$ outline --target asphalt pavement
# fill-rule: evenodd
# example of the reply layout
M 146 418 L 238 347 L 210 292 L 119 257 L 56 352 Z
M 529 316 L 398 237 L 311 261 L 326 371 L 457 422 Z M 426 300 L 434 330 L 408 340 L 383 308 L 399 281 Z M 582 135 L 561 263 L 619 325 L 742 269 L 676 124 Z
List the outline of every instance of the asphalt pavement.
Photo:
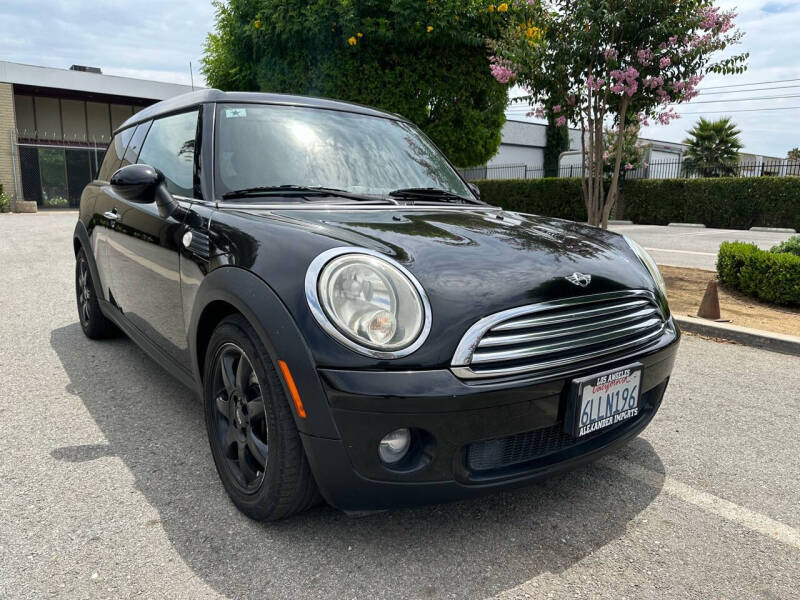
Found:
M 608 229 L 627 235 L 646 248 L 658 264 L 673 266 L 715 270 L 716 258 L 720 244 L 724 241 L 742 241 L 756 244 L 761 248 L 766 250 L 796 234 L 787 233 L 686 227 L 646 225 L 611 225 Z
M 797 598 L 800 587 L 800 358 L 685 336 L 661 411 L 641 437 L 601 461 L 526 488 L 454 504 L 390 511 L 355 520 L 324 506 L 280 523 L 258 524 L 241 515 L 228 500 L 217 477 L 209 451 L 199 402 L 126 338 L 93 343 L 82 335 L 75 312 L 71 239 L 75 212 L 29 215 L 0 215 L 0 458 L 0 598 L 492 598 Z

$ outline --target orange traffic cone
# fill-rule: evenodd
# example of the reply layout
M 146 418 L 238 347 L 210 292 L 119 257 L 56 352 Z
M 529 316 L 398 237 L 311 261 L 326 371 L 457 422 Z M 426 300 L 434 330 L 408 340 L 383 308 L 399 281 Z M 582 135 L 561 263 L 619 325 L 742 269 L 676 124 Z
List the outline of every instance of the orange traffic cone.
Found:
M 716 280 L 712 280 L 708 282 L 707 287 L 697 314 L 698 317 L 713 320 L 720 320 L 721 318 L 717 284 Z

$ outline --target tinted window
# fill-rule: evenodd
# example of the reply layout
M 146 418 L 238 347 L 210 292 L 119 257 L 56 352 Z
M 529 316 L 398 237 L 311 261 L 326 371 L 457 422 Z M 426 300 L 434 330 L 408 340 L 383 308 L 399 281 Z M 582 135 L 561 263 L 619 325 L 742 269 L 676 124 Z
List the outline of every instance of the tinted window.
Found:
M 136 163 L 143 143 L 152 122 L 147 122 L 137 126 L 134 133 L 129 142 L 122 161 L 121 166 L 125 166 Z
M 148 164 L 158 169 L 164 174 L 169 191 L 175 194 L 193 197 L 194 151 L 198 115 L 198 111 L 193 111 L 155 120 L 152 124 L 143 145 L 138 162 Z
M 470 199 L 472 194 L 441 153 L 413 125 L 394 119 L 339 111 L 287 106 L 247 104 L 237 105 L 224 104 L 217 107 L 216 188 L 221 193 L 238 189 L 263 186 L 296 185 L 338 188 L 357 193 L 382 195 L 399 188 L 439 188 Z
M 129 128 L 114 136 L 112 141 L 107 150 L 97 178 L 104 181 L 109 181 L 114 172 L 118 169 L 120 165 L 127 146 L 134 132 L 134 128 Z

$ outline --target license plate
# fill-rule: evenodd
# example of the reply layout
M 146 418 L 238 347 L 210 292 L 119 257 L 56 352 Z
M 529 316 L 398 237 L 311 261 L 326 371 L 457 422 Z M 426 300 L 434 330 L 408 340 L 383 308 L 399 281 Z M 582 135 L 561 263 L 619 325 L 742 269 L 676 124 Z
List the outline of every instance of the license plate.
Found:
M 573 380 L 572 391 L 565 424 L 568 432 L 578 438 L 597 432 L 637 416 L 640 410 L 640 393 L 642 365 L 638 363 L 584 378 Z

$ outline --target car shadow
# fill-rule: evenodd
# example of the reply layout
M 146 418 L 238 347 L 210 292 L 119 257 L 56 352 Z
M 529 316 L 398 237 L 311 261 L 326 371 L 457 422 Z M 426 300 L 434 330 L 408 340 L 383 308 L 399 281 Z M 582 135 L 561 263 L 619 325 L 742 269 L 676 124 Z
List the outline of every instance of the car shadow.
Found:
M 400 509 L 354 519 L 324 505 L 282 522 L 264 524 L 251 521 L 239 513 L 228 499 L 218 479 L 209 451 L 201 408 L 191 392 L 169 376 L 126 338 L 94 343 L 84 337 L 77 322 L 51 332 L 51 343 L 69 378 L 68 391 L 80 398 L 108 442 L 55 449 L 51 456 L 62 461 L 83 462 L 107 456 L 119 457 L 135 477 L 135 486 L 160 515 L 160 523 L 175 550 L 197 576 L 220 593 L 235 598 L 288 597 L 340 598 L 345 597 L 485 597 L 515 586 L 545 572 L 558 573 L 625 533 L 627 524 L 652 502 L 662 486 L 650 486 L 596 463 L 518 490 L 498 493 L 480 499 L 413 509 Z M 639 437 L 616 454 L 663 474 L 663 467 L 651 444 Z

